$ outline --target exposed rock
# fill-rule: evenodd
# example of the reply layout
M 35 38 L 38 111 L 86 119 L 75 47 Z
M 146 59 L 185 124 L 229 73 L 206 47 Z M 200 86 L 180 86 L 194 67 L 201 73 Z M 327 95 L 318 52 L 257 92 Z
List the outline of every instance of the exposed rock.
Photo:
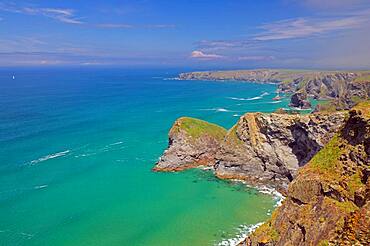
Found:
M 278 91 L 282 93 L 294 94 L 298 92 L 306 93 L 309 98 L 332 100 L 336 106 L 326 105 L 335 110 L 348 110 L 360 101 L 370 97 L 370 71 L 357 71 L 353 72 L 343 71 L 328 71 L 290 70 L 268 69 L 259 69 L 257 70 L 214 71 L 202 72 L 183 73 L 179 75 L 179 79 L 192 80 L 228 80 L 245 81 L 259 83 L 273 83 L 278 84 Z M 327 110 L 328 107 L 319 106 L 316 111 Z M 306 100 L 301 106 L 308 108 L 308 104 Z
M 181 73 L 179 76 L 180 79 L 187 80 L 227 80 L 246 81 L 260 83 L 279 83 L 287 76 L 296 78 L 300 75 L 293 75 L 289 74 L 289 71 L 269 69 L 259 69 L 257 70 L 244 70 L 222 71 L 195 72 L 185 73 Z
M 253 184 L 269 185 L 284 190 L 286 186 L 296 175 L 298 168 L 305 165 L 329 140 L 344 121 L 345 113 L 301 115 L 249 113 L 241 117 L 237 124 L 226 134 L 225 141 L 221 144 L 221 149 L 217 152 L 215 170 L 216 175 L 221 178 L 232 178 L 241 179 Z
M 350 116 L 344 126 L 322 150 L 312 158 L 310 162 L 300 170 L 296 179 L 289 185 L 287 198 L 283 203 L 273 214 L 270 220 L 260 227 L 240 245 L 370 245 L 370 181 L 369 177 L 370 165 L 370 102 L 360 104 L 350 112 Z
M 291 96 L 291 101 L 289 105 L 291 107 L 299 108 L 304 109 L 310 109 L 311 107 L 311 103 L 308 101 L 307 94 L 302 92 L 297 92 Z
M 184 117 L 177 120 L 171 129 L 169 135 L 169 147 L 160 159 L 153 170 L 156 171 L 178 171 L 203 165 L 208 166 L 213 166 L 215 163 L 215 156 L 221 145 L 221 143 L 226 133 L 225 129 L 216 125 L 200 120 L 187 117 Z
M 241 179 L 253 184 L 269 185 L 284 190 L 289 182 L 294 178 L 299 167 L 305 165 L 329 140 L 344 121 L 345 113 L 339 113 L 303 115 L 248 113 L 241 117 L 236 125 L 227 132 L 222 128 L 199 120 L 184 118 L 178 120 L 171 129 L 169 139 L 169 147 L 155 166 L 154 170 L 175 171 L 202 165 L 213 166 L 217 177 L 228 179 Z M 196 138 L 190 135 L 189 129 L 198 133 Z M 187 128 L 183 127 L 185 121 Z

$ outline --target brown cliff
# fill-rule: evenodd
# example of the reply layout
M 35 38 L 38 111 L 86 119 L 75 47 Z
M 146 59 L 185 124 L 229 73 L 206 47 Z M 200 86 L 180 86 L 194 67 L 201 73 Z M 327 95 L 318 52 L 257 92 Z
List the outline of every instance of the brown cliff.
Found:
M 239 245 L 370 245 L 370 157 L 370 102 L 357 105 L 350 113 L 350 116 L 341 130 L 332 139 L 306 166 L 299 170 L 297 178 L 289 185 L 287 198 L 283 203 L 273 214 L 270 220 L 260 227 L 244 242 Z
M 253 185 L 267 185 L 284 191 L 289 183 L 296 175 L 298 168 L 304 165 L 325 145 L 338 129 L 345 119 L 345 112 L 319 113 L 307 115 L 248 113 L 241 117 L 236 125 L 228 131 L 216 125 L 190 118 L 179 118 L 169 132 L 169 146 L 154 168 L 155 171 L 177 171 L 202 165 L 211 167 L 214 171 L 216 176 L 226 179 L 238 179 L 243 180 Z

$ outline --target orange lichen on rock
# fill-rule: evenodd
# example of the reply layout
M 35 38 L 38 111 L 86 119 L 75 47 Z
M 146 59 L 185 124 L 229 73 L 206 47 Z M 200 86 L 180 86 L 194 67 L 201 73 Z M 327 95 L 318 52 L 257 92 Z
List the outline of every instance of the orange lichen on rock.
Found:
M 370 150 L 370 128 L 369 105 L 367 101 L 354 108 L 341 131 L 304 167 L 300 170 L 297 177 L 289 186 L 287 199 L 283 203 L 275 212 L 273 217 L 244 241 L 241 245 L 291 245 L 370 245 L 370 235 L 369 231 L 370 225 L 370 164 L 369 160 Z M 265 237 L 272 231 L 277 232 L 279 239 Z

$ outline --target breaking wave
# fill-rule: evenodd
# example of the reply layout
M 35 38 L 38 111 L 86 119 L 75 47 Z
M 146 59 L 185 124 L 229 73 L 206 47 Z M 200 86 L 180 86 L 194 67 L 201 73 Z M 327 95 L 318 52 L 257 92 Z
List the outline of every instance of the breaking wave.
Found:
M 66 151 L 59 152 L 47 155 L 39 158 L 40 159 L 32 160 L 30 163 L 30 165 L 35 165 L 41 162 L 42 162 L 52 159 L 64 156 L 68 154 L 69 152 L 70 154 L 70 150 L 66 150 Z
M 283 102 L 279 100 L 277 100 L 279 101 L 274 101 L 268 103 L 275 104 Z
M 215 245 L 219 246 L 236 246 L 243 242 L 246 238 L 249 235 L 254 231 L 261 225 L 263 224 L 263 222 L 251 225 L 243 225 L 239 226 L 237 235 L 234 237 L 229 239 L 225 239 Z M 282 194 L 275 189 L 264 186 L 260 186 L 258 187 L 254 187 L 255 188 L 260 192 L 264 194 L 268 194 L 273 196 L 275 203 L 274 207 L 278 207 L 282 205 L 282 203 L 285 198 Z M 252 187 L 244 182 L 244 181 L 235 180 L 236 182 L 240 182 L 245 184 L 249 187 Z M 268 210 L 267 215 L 271 215 L 271 210 Z
M 223 112 L 234 112 L 236 111 L 232 111 L 224 108 L 212 108 L 210 109 L 200 109 L 203 111 L 208 111 Z
M 35 186 L 34 189 L 38 190 L 39 189 L 47 188 L 49 186 L 47 185 L 37 185 L 39 186 Z
M 256 223 L 258 224 L 250 225 L 243 225 L 239 226 L 238 231 L 239 231 L 237 235 L 233 238 L 229 239 L 226 239 L 216 244 L 218 246 L 236 246 L 240 244 L 244 239 L 261 225 L 264 223 Z
M 231 97 L 228 97 L 229 99 L 241 101 L 250 101 L 262 99 L 262 96 L 256 96 L 258 97 L 246 98 Z
M 265 96 L 270 94 L 266 92 L 264 92 L 259 96 L 247 98 L 231 97 L 227 97 L 230 99 L 240 101 L 250 101 L 262 99 Z

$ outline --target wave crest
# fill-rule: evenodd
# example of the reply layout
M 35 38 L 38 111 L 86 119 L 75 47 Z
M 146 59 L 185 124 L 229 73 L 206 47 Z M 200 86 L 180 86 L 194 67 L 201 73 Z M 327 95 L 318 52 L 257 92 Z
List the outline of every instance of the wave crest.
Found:
M 66 151 L 59 152 L 47 155 L 39 158 L 35 160 L 32 160 L 30 163 L 30 165 L 35 165 L 41 162 L 42 162 L 52 159 L 64 156 L 68 154 L 69 152 L 70 154 L 70 150 L 66 150 Z

